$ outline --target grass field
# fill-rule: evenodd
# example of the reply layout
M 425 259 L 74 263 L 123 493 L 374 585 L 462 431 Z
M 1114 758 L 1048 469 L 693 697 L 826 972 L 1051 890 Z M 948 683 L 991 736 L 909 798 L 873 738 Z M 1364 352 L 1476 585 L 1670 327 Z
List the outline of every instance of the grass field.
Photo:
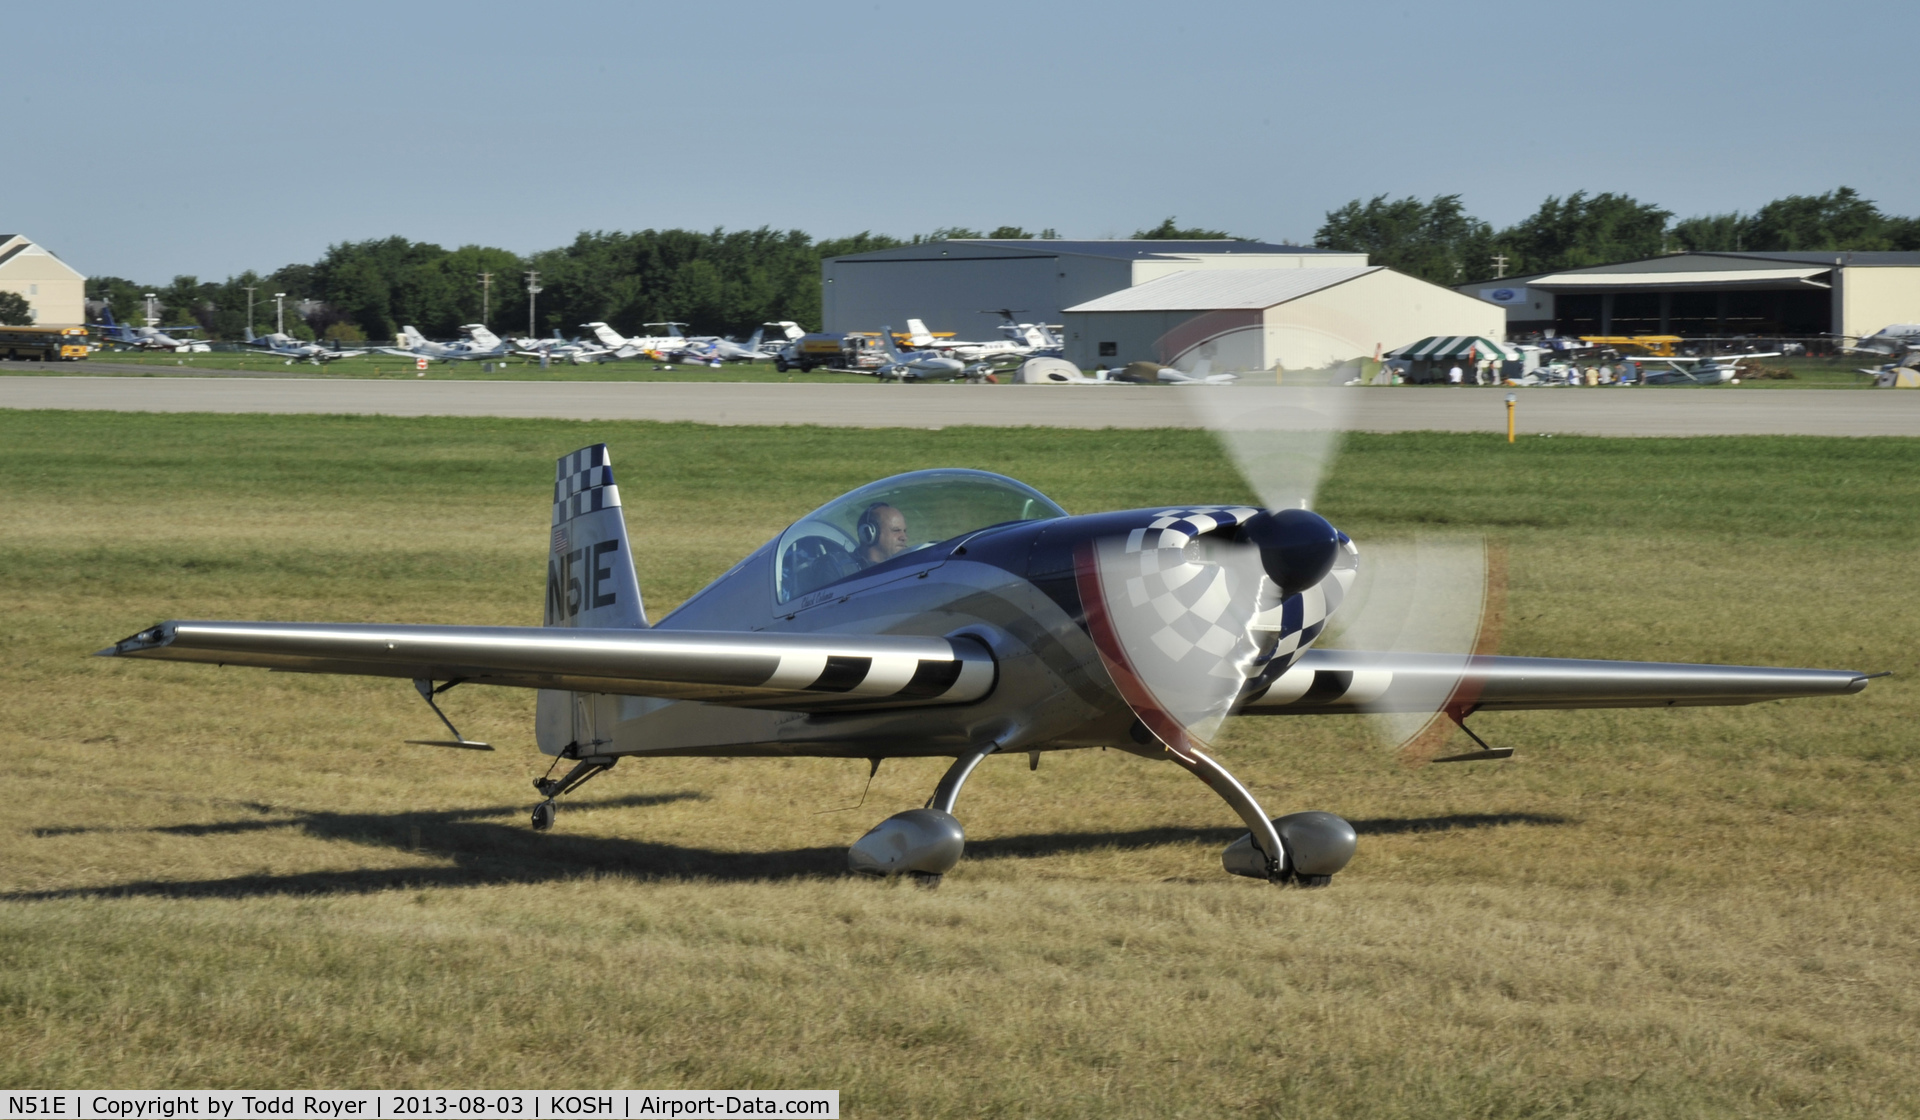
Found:
M 1179 770 L 1110 751 L 987 760 L 961 797 L 969 854 L 937 893 L 844 877 L 844 846 L 878 820 L 927 797 L 939 762 L 887 763 L 859 809 L 860 761 L 632 760 L 587 788 L 548 835 L 524 827 L 544 761 L 531 746 L 532 694 L 459 690 L 447 698 L 461 729 L 503 748 L 488 755 L 402 745 L 441 731 L 407 684 L 92 659 L 85 655 L 158 619 L 177 617 L 537 623 L 553 457 L 596 439 L 612 444 L 650 610 L 656 617 L 812 505 L 879 474 L 938 464 L 1005 470 L 1076 510 L 1250 498 L 1203 433 L 1015 430 L 860 431 L 512 421 L 0 412 L 0 762 L 17 810 L 0 831 L 0 1081 L 9 1087 L 839 1087 L 848 1117 L 1656 1117 L 1920 1115 L 1919 770 L 1914 742 L 1920 441 L 1736 438 L 1681 441 L 1355 435 L 1318 507 L 1360 540 L 1435 524 L 1483 528 L 1506 546 L 1511 581 L 1501 652 L 1896 670 L 1859 697 L 1722 709 L 1504 714 L 1475 721 L 1511 762 L 1411 769 L 1339 717 L 1239 722 L 1220 753 L 1272 811 L 1339 811 L 1361 826 L 1361 853 L 1330 890 L 1294 892 L 1224 875 L 1217 854 L 1240 831 L 1222 802 Z

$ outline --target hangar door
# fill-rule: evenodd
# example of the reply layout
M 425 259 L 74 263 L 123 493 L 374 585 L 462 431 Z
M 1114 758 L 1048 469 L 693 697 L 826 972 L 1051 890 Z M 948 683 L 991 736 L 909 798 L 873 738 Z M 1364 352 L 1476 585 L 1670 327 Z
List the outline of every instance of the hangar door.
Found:
M 923 319 L 932 331 L 952 331 L 966 341 L 997 338 L 994 327 L 1001 319 L 983 309 L 1004 307 L 1019 311 L 1022 320 L 1058 322 L 1058 258 L 1023 255 L 1002 257 L 939 257 L 837 262 L 823 298 L 824 329 L 835 332 L 874 331 L 888 325 L 904 331 L 908 317 Z

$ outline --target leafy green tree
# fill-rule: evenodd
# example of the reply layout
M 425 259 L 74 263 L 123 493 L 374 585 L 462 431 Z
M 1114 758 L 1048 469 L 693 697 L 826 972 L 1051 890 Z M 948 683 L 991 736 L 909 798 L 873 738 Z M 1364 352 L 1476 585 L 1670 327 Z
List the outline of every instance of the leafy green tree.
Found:
M 1605 192 L 1591 196 L 1579 190 L 1562 199 L 1550 196 L 1532 216 L 1499 233 L 1494 240 L 1496 250 L 1509 257 L 1509 273 L 1530 273 L 1591 266 L 1659 255 L 1663 250 L 1667 221 L 1673 216 L 1669 210 L 1622 195 Z
M 1004 225 L 996 228 L 985 236 L 991 239 L 1034 239 L 1036 235 L 1018 226 L 1008 226 Z
M 31 326 L 33 321 L 29 300 L 16 292 L 0 291 L 0 325 L 11 326 Z
M 1246 240 L 1223 231 L 1203 229 L 1195 227 L 1189 228 L 1178 227 L 1175 216 L 1170 216 L 1157 226 L 1144 230 L 1136 230 L 1131 239 L 1146 240 Z
M 1749 235 L 1747 216 L 1735 212 L 1721 214 L 1698 216 L 1675 223 L 1670 232 L 1670 248 L 1700 252 L 1723 251 L 1738 251 L 1752 247 L 1743 243 Z
M 1492 231 L 1488 223 L 1465 213 L 1458 194 L 1437 196 L 1427 203 L 1411 196 L 1393 201 L 1382 193 L 1363 203 L 1356 199 L 1327 214 L 1314 239 L 1316 247 L 1367 253 L 1371 264 L 1385 265 L 1435 283 L 1456 284 L 1469 275 L 1480 275 L 1492 258 Z
M 1844 186 L 1820 195 L 1792 195 L 1764 204 L 1747 222 L 1748 249 L 1759 251 L 1831 250 L 1878 250 L 1892 248 L 1887 228 L 1889 224 L 1873 202 L 1860 196 L 1853 188 Z

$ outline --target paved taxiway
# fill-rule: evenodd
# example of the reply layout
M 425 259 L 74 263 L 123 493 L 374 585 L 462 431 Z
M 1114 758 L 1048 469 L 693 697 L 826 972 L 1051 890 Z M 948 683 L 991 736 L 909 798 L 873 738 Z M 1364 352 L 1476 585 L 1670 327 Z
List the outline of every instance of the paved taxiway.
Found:
M 1343 428 L 1365 431 L 1504 431 L 1506 392 L 1492 388 L 1296 389 L 1268 386 L 1195 387 L 1097 386 L 836 385 L 771 383 L 387 381 L 312 378 L 0 376 L 0 408 L 233 413 L 301 413 L 526 417 L 595 420 L 690 421 L 738 425 L 805 424 L 848 427 L 1041 426 L 1084 428 L 1188 427 L 1214 425 L 1293 426 L 1316 423 L 1290 419 L 1333 407 Z M 1857 390 L 1700 390 L 1635 388 L 1602 390 L 1532 390 L 1517 393 L 1519 430 L 1524 433 L 1666 436 L 1756 434 L 1920 436 L 1920 392 Z

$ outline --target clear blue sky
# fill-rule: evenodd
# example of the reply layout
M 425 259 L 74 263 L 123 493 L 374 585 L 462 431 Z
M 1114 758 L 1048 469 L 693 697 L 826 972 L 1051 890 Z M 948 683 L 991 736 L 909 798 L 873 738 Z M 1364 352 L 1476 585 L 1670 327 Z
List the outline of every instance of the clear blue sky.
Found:
M 1451 3 L 971 3 L 963 5 L 576 2 L 350 3 L 14 4 L 6 18 L 10 55 L 1 73 L 0 231 L 29 234 L 82 271 L 157 283 L 184 272 L 208 279 L 317 258 L 329 243 L 398 234 L 451 246 L 476 242 L 524 252 L 564 244 L 582 229 L 772 227 L 829 236 L 868 230 L 904 235 L 946 225 L 1054 227 L 1067 237 L 1123 236 L 1166 217 L 1272 240 L 1309 239 L 1325 212 L 1357 196 L 1460 193 L 1470 211 L 1500 226 L 1527 215 L 1550 193 L 1622 191 L 1689 217 L 1852 184 L 1891 213 L 1920 214 L 1920 136 L 1909 56 L 1920 8 L 1908 3 Z

